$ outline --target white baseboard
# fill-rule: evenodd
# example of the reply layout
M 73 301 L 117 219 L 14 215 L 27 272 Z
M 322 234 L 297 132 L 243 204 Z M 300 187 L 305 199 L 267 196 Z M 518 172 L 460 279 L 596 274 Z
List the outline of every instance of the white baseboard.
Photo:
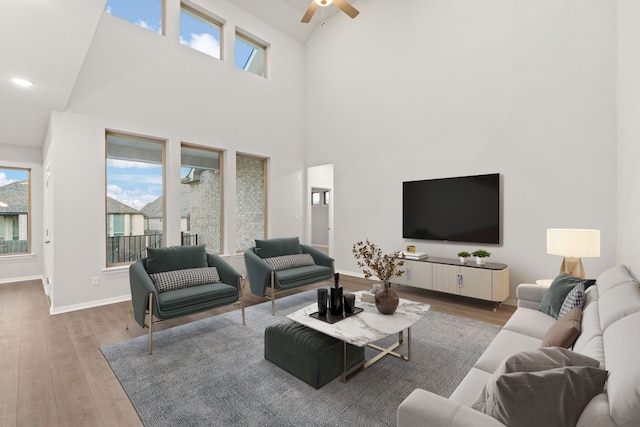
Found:
M 37 275 L 35 276 L 31 276 L 19 277 L 4 279 L 0 279 L 0 285 L 5 284 L 21 282 L 27 281 L 38 280 L 44 281 L 44 277 L 41 275 Z
M 126 295 L 87 302 L 86 303 L 74 304 L 66 306 L 58 307 L 50 307 L 50 314 L 53 315 L 65 313 L 84 309 L 97 307 L 131 300 L 131 294 Z

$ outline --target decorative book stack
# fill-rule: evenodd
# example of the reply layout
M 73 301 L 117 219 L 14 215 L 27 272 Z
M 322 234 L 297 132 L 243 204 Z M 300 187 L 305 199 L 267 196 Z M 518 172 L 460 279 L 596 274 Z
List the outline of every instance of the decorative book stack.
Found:
M 361 297 L 361 301 L 371 303 L 375 303 L 375 295 L 371 292 L 366 291 L 362 293 Z
M 399 253 L 406 259 L 413 260 L 419 260 L 428 258 L 428 254 L 427 253 L 419 252 L 415 252 L 411 253 L 409 252 L 403 251 Z

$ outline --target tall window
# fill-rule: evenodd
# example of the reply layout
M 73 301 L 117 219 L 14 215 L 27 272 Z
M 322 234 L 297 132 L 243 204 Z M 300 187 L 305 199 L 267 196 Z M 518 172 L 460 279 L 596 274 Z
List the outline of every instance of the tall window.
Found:
M 236 196 L 237 200 L 236 215 L 236 234 L 237 238 L 236 247 L 238 252 L 243 251 L 255 245 L 255 239 L 263 239 L 267 237 L 266 225 L 267 221 L 267 159 L 238 154 L 236 158 Z
M 155 32 L 159 34 L 164 34 L 164 13 L 163 0 L 107 0 L 106 12 L 119 17 L 137 25 Z
M 165 209 L 164 205 L 163 176 L 164 141 L 112 132 L 106 132 L 106 232 L 107 240 L 106 261 L 107 265 L 133 262 L 145 256 L 147 247 L 164 247 L 163 241 Z
M 218 254 L 222 252 L 222 156 L 219 151 L 182 144 L 181 151 L 181 181 L 182 185 L 181 198 L 181 236 L 183 245 L 190 245 L 205 244 L 207 252 Z
M 239 68 L 250 72 L 260 76 L 266 77 L 266 57 L 267 45 L 241 32 L 236 31 L 235 48 L 235 65 Z
M 30 169 L 12 168 L 0 166 L 0 255 L 30 253 L 30 231 L 31 227 L 30 220 Z
M 180 43 L 202 52 L 215 58 L 221 59 L 221 30 L 222 24 L 213 18 L 185 3 L 181 3 L 180 18 Z

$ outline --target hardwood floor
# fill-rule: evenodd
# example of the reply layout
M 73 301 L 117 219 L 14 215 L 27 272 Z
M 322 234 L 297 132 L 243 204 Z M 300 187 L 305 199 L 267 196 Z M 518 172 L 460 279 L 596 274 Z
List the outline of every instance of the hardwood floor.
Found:
M 129 306 L 128 302 L 120 303 L 51 316 L 49 312 L 49 301 L 38 280 L 0 285 L 0 426 L 142 426 L 137 414 L 100 351 L 101 346 L 147 333 L 133 321 L 129 330 L 125 329 Z M 432 310 L 465 317 L 502 326 L 514 311 L 516 307 L 501 305 L 495 313 L 489 303 L 414 288 L 392 287 L 401 297 L 431 304 Z M 232 310 L 239 310 L 237 306 L 228 306 L 195 315 L 163 322 L 153 326 L 156 331 Z M 372 281 L 342 275 L 341 282 L 347 291 L 370 289 Z M 269 301 L 251 294 L 247 287 L 244 293 L 245 306 Z M 325 282 L 278 294 L 277 298 L 322 286 L 331 286 Z

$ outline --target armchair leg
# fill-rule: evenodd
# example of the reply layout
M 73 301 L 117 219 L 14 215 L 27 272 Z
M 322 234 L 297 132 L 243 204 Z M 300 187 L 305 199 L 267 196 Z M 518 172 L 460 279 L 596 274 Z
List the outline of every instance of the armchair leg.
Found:
M 245 286 L 247 281 L 247 277 L 246 276 L 242 278 L 241 277 L 240 297 L 239 299 L 242 313 L 242 324 L 246 326 L 245 313 L 245 309 L 243 299 L 243 295 Z
M 132 318 L 133 312 L 133 302 L 131 302 L 127 320 L 126 327 L 125 329 L 128 330 L 129 328 L 130 322 Z
M 272 312 L 272 316 L 275 316 L 275 280 L 274 276 L 275 274 L 272 270 L 271 275 L 271 292 Z
M 148 354 L 151 355 L 152 353 L 152 335 L 153 313 L 153 293 L 149 293 L 149 305 L 148 310 L 149 314 L 148 329 Z

